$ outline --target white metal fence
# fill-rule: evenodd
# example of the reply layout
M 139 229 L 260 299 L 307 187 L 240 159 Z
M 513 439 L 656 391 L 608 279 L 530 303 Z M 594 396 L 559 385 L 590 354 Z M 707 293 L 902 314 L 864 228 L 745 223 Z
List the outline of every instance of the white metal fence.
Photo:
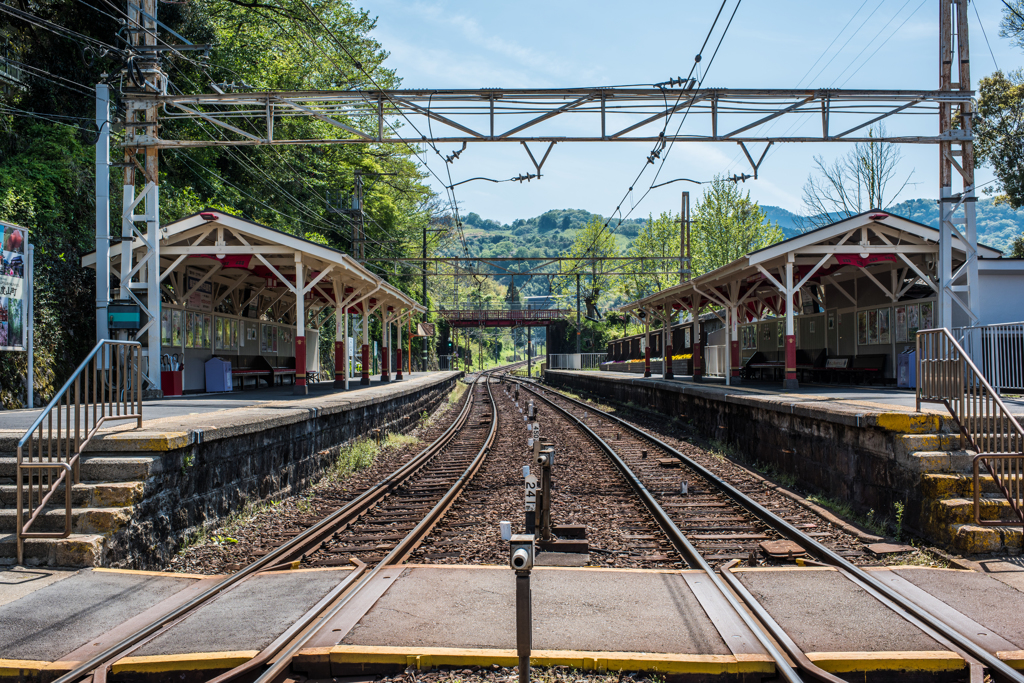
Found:
M 704 352 L 704 360 L 706 364 L 705 376 L 710 377 L 726 377 L 728 370 L 728 345 L 717 345 L 715 346 L 706 346 Z
M 1001 394 L 1004 390 L 1024 391 L 1024 322 L 955 328 L 951 332 L 996 391 Z
M 438 357 L 438 371 L 449 371 L 453 369 L 453 362 L 457 357 L 453 355 L 442 355 Z
M 549 369 L 586 370 L 600 370 L 600 365 L 606 360 L 607 353 L 583 353 L 581 354 L 551 354 Z

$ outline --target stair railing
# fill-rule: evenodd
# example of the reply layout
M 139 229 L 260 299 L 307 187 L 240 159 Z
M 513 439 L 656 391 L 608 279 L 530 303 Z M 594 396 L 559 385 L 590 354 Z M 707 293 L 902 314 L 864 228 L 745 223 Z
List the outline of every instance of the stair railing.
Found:
M 983 526 L 1015 526 L 1024 522 L 1024 429 L 1007 408 L 997 393 L 947 328 L 918 331 L 916 339 L 917 403 L 918 412 L 922 403 L 939 403 L 946 407 L 960 429 L 961 447 L 976 451 L 973 461 L 974 485 L 974 513 L 976 524 Z M 1018 521 L 981 520 L 981 492 L 980 465 L 985 467 L 1009 504 Z
M 141 374 L 140 369 L 141 343 L 132 341 L 101 340 L 93 349 L 20 439 L 17 448 L 16 482 L 17 512 L 17 559 L 19 564 L 24 564 L 24 540 L 30 538 L 66 538 L 72 533 L 72 487 L 80 482 L 80 455 L 99 429 L 107 423 L 135 419 L 138 427 L 142 427 Z M 65 522 L 63 532 L 35 532 L 29 531 L 60 486 L 64 486 Z

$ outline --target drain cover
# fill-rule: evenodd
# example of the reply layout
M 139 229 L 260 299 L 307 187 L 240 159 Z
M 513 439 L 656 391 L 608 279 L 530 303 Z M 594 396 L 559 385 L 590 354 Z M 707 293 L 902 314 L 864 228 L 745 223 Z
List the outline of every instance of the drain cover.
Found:
M 765 555 L 773 559 L 791 559 L 806 556 L 806 552 L 801 546 L 794 542 L 789 540 L 778 540 L 774 541 L 764 541 L 758 544 Z

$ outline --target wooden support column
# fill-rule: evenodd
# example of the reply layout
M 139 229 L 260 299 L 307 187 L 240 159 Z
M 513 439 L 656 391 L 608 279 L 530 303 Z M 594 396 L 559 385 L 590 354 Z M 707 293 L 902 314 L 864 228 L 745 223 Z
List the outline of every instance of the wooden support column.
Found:
M 392 307 L 388 306 L 381 310 L 382 331 L 381 332 L 381 382 L 386 383 L 391 381 L 389 364 L 390 358 L 389 340 L 390 332 Z
M 401 312 L 397 320 L 396 339 L 396 363 L 395 367 L 396 371 L 395 376 L 396 380 L 403 380 L 403 357 L 401 340 L 402 341 L 404 322 L 404 317 Z
M 692 318 L 692 337 L 691 335 L 692 346 L 691 350 L 693 371 L 693 380 L 696 382 L 701 382 L 703 378 L 702 360 L 701 355 L 702 351 L 702 347 L 700 335 L 699 310 L 700 295 L 694 294 L 697 300 L 696 304 L 691 297 L 690 313 Z
M 361 369 L 360 384 L 367 387 L 370 383 L 370 359 L 368 339 L 369 318 L 368 309 L 376 300 L 362 301 L 362 313 L 361 318 L 362 328 Z
M 305 309 L 304 302 L 305 275 L 301 253 L 297 252 L 295 256 L 296 333 L 295 340 L 295 376 L 293 388 L 293 394 L 307 394 L 306 369 Z
M 786 265 L 785 298 L 786 314 L 785 345 L 785 377 L 782 388 L 787 391 L 795 390 L 799 387 L 796 370 L 796 347 L 794 317 L 794 269 L 793 254 L 790 253 Z
M 672 333 L 671 329 L 672 311 L 671 304 L 665 304 L 665 316 L 663 320 L 664 339 L 663 348 L 663 379 L 674 379 L 674 374 L 672 364 L 673 346 L 671 337 Z

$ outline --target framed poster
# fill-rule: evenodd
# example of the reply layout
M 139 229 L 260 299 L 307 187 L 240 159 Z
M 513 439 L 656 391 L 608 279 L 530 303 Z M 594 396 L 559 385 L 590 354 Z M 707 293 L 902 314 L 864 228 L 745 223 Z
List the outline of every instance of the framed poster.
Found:
M 859 311 L 857 314 L 857 343 L 860 345 L 867 345 L 868 341 L 867 316 L 866 311 Z
M 895 343 L 905 343 L 908 341 L 907 330 L 907 325 L 906 306 L 897 306 L 895 309 Z
M 214 323 L 215 327 L 214 336 L 215 346 L 216 350 L 222 350 L 225 348 L 224 341 L 224 325 L 225 321 L 221 316 L 217 316 Z
M 828 321 L 827 325 L 829 331 L 835 329 L 835 313 L 829 313 L 828 317 Z
M 195 314 L 191 311 L 185 311 L 185 348 L 194 348 L 195 344 Z
M 762 339 L 766 342 L 770 342 L 772 337 L 771 336 L 771 324 L 763 324 L 762 327 Z
M 879 344 L 878 327 L 878 310 L 871 310 L 867 312 L 867 345 Z
M 890 317 L 890 308 L 878 309 L 878 326 L 879 336 L 878 343 L 883 344 L 891 344 Z
M 161 310 L 161 323 L 160 328 L 161 332 L 160 336 L 161 338 L 161 346 L 170 346 L 172 342 L 172 311 L 165 308 Z
M 26 324 L 27 306 L 26 295 L 32 283 L 27 281 L 26 264 L 28 248 L 28 230 L 14 225 L 0 223 L 0 350 L 13 351 L 24 351 L 27 341 Z
M 933 302 L 922 302 L 920 305 L 920 329 L 932 329 L 933 325 L 933 314 L 934 306 Z
M 183 327 L 184 311 L 172 309 L 172 332 L 171 345 L 180 348 L 183 344 Z
M 784 347 L 785 339 L 785 324 L 780 320 L 777 324 L 777 343 L 779 348 Z
M 202 339 L 203 341 L 202 348 L 207 349 L 212 348 L 211 344 L 212 330 L 212 315 L 206 314 L 201 317 L 203 317 L 203 335 Z
M 260 349 L 261 353 L 275 353 L 277 349 L 277 327 L 269 324 L 261 324 Z
M 684 348 L 691 348 L 691 329 L 692 328 L 688 327 L 684 329 Z
M 231 339 L 230 346 L 233 350 L 237 350 L 239 345 L 239 332 L 238 327 L 240 321 L 232 319 L 230 322 L 231 330 Z
M 911 304 L 907 306 L 907 324 L 908 340 L 912 339 L 916 339 L 916 334 L 919 328 L 919 309 L 918 304 Z

